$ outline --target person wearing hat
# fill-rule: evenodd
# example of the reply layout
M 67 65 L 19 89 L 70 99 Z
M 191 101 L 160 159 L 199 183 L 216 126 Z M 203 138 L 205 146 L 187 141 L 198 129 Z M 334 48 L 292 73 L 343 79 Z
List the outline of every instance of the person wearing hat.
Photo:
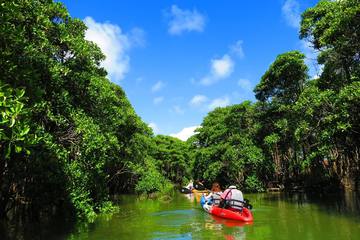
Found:
M 237 186 L 232 185 L 222 193 L 221 197 L 221 201 L 219 206 L 226 208 L 232 208 L 236 210 L 242 210 L 242 209 L 244 205 L 244 200 L 242 192 L 235 187 Z

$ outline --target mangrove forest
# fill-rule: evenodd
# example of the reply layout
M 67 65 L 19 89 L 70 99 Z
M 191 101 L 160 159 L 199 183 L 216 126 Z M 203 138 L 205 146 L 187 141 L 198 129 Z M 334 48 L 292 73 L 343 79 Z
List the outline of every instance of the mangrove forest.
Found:
M 206 188 L 210 190 L 212 182 L 219 182 L 224 189 L 231 184 L 256 199 L 257 194 L 273 189 L 286 192 L 327 193 L 360 191 L 360 0 L 321 0 L 315 5 L 302 12 L 298 37 L 309 45 L 317 54 L 316 63 L 321 70 L 318 75 L 311 76 L 305 53 L 296 49 L 278 54 L 263 73 L 253 90 L 256 101 L 248 100 L 210 110 L 192 136 L 185 141 L 163 134 L 156 134 L 138 114 L 120 85 L 111 81 L 105 68 L 101 64 L 105 57 L 98 45 L 85 37 L 87 27 L 81 19 L 72 17 L 64 4 L 59 1 L 47 0 L 9 0 L 0 2 L 0 218 L 5 221 L 20 219 L 39 221 L 45 216 L 50 218 L 60 212 L 81 221 L 92 222 L 101 214 L 117 212 L 121 206 L 117 204 L 116 195 L 140 196 L 143 202 L 154 198 L 163 203 L 180 197 L 173 192 L 193 180 L 203 181 Z M 144 204 L 145 209 L 153 206 Z

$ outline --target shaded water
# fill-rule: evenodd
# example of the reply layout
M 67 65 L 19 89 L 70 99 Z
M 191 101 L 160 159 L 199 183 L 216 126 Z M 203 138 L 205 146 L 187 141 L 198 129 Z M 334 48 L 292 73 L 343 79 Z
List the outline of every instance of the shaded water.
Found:
M 254 223 L 249 224 L 217 218 L 206 213 L 201 209 L 200 205 L 191 198 L 179 194 L 170 202 L 163 202 L 156 200 L 140 200 L 133 196 L 119 196 L 120 212 L 111 217 L 107 216 L 100 217 L 92 224 L 83 226 L 79 225 L 75 227 L 69 224 L 59 222 L 53 223 L 45 227 L 33 226 L 29 228 L 33 231 L 27 231 L 27 234 L 17 234 L 17 238 L 28 239 L 138 239 L 256 239 L 278 240 L 285 239 L 298 240 L 296 239 L 319 240 L 324 239 L 328 240 L 335 239 L 360 239 L 360 200 L 354 193 L 340 197 L 336 196 L 317 198 L 310 198 L 305 195 L 295 194 L 294 195 L 274 193 L 272 194 L 260 194 L 246 195 L 253 205 Z

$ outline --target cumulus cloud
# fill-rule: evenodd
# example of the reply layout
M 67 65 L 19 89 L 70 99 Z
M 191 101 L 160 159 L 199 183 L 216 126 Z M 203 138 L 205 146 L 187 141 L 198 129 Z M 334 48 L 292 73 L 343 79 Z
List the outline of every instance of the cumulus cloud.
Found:
M 233 66 L 234 64 L 232 60 L 228 55 L 224 55 L 223 58 L 219 59 L 213 59 L 212 62 L 212 72 L 215 77 L 222 78 L 228 77 L 232 72 L 233 70 Z
M 240 58 L 244 58 L 245 56 L 242 45 L 243 43 L 243 41 L 242 40 L 238 40 L 236 43 L 230 46 L 230 51 L 234 54 Z
M 148 126 L 153 129 L 154 134 L 159 134 L 160 130 L 156 123 L 152 123 L 154 122 L 148 124 Z
M 107 71 L 109 75 L 110 79 L 116 82 L 124 78 L 125 74 L 129 71 L 130 65 L 129 66 L 130 58 L 128 54 L 131 47 L 136 46 L 145 45 L 144 31 L 139 28 L 135 28 L 127 34 L 123 32 L 119 26 L 113 24 L 107 23 L 102 23 L 96 22 L 92 17 L 85 17 L 84 22 L 88 28 L 86 31 L 85 36 L 86 39 L 93 42 L 97 44 L 104 54 L 105 54 L 106 58 L 101 64 Z
M 152 86 L 151 91 L 153 92 L 157 92 L 161 90 L 165 85 L 162 81 L 159 81 L 157 82 Z
M 163 103 L 164 97 L 160 96 L 162 97 L 156 97 L 153 99 L 153 103 L 156 105 L 160 104 L 162 101 Z
M 211 110 L 212 110 L 218 107 L 225 107 L 229 105 L 230 105 L 230 101 L 229 97 L 225 96 L 226 97 L 217 98 L 211 101 L 209 105 L 208 104 L 208 109 Z
M 300 5 L 298 1 L 294 0 L 286 0 L 283 6 L 282 7 L 282 12 L 286 20 L 290 27 L 299 28 L 300 22 L 300 18 L 301 14 L 300 9 Z
M 174 35 L 181 35 L 183 32 L 188 31 L 186 32 L 194 31 L 201 32 L 204 30 L 205 24 L 205 17 L 194 9 L 195 10 L 184 10 L 175 5 L 172 5 L 170 10 L 166 14 L 169 19 L 168 28 L 168 30 L 169 34 Z
M 183 141 L 185 141 L 190 137 L 195 134 L 195 130 L 201 126 L 190 126 L 192 127 L 187 127 L 182 129 L 180 132 L 172 134 L 170 134 L 170 136 L 175 137 Z
M 211 85 L 217 82 L 222 79 L 229 77 L 232 73 L 234 68 L 234 63 L 230 56 L 226 54 L 221 58 L 211 60 L 211 69 L 209 74 L 205 77 L 200 80 L 200 84 L 207 86 Z
M 189 104 L 190 106 L 197 107 L 201 106 L 208 101 L 208 98 L 206 96 L 202 95 L 196 95 L 190 100 Z

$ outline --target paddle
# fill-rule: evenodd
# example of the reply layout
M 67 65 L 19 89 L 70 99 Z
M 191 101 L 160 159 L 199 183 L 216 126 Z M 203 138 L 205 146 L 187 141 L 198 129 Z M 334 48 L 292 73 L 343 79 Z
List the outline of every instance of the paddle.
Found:
M 194 186 L 195 189 L 201 191 L 206 190 L 205 186 L 199 183 L 195 183 Z
M 180 190 L 180 192 L 184 194 L 189 194 L 193 192 L 189 189 L 185 187 L 182 187 Z
M 253 207 L 249 202 L 251 201 L 247 199 L 244 199 L 244 207 L 248 208 L 250 211 Z

